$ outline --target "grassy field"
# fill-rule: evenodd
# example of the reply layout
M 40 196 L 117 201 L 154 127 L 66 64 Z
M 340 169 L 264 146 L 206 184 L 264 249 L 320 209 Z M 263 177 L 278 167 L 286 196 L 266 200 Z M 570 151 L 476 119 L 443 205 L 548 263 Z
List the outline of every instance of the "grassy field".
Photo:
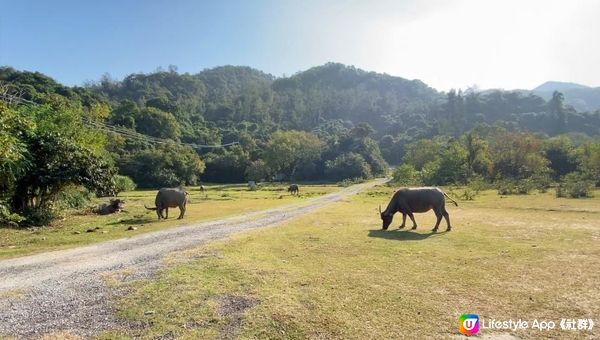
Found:
M 237 234 L 232 239 L 213 243 L 166 259 L 167 268 L 150 281 L 119 282 L 112 277 L 106 280 L 125 289 L 128 293 L 115 301 L 120 317 L 132 326 L 127 330 L 117 330 L 104 334 L 100 338 L 158 337 L 190 339 L 219 337 L 260 338 L 351 338 L 355 339 L 428 338 L 452 338 L 458 336 L 458 316 L 463 313 L 476 313 L 481 319 L 512 320 L 552 320 L 558 324 L 561 318 L 593 318 L 597 324 L 593 331 L 480 330 L 481 335 L 512 335 L 525 338 L 555 337 L 568 338 L 599 337 L 600 321 L 600 205 L 599 192 L 594 199 L 556 199 L 552 193 L 502 197 L 491 191 L 484 193 L 473 201 L 461 201 L 459 207 L 448 207 L 454 228 L 452 232 L 429 232 L 434 223 L 433 213 L 415 215 L 420 228 L 415 231 L 396 229 L 400 222 L 398 214 L 389 231 L 383 231 L 375 209 L 379 203 L 385 206 L 394 189 L 380 186 L 311 214 L 276 227 Z
M 125 192 L 120 194 L 118 198 L 125 199 L 125 212 L 109 215 L 100 216 L 92 213 L 90 209 L 83 211 L 68 211 L 64 218 L 56 221 L 49 226 L 38 228 L 22 229 L 0 228 L 0 259 L 83 245 L 103 241 L 128 237 L 138 234 L 195 222 L 212 220 L 227 216 L 238 215 L 293 203 L 301 200 L 326 194 L 341 189 L 334 185 L 302 185 L 299 197 L 288 194 L 286 185 L 267 185 L 256 191 L 249 191 L 244 184 L 238 185 L 205 185 L 207 192 L 201 193 L 197 187 L 187 189 L 190 194 L 190 199 L 184 220 L 177 220 L 179 208 L 171 208 L 168 220 L 158 221 L 156 213 L 145 209 L 143 205 L 154 206 L 155 190 Z M 96 199 L 94 204 L 108 201 L 108 199 Z M 130 226 L 137 227 L 136 231 L 127 231 Z

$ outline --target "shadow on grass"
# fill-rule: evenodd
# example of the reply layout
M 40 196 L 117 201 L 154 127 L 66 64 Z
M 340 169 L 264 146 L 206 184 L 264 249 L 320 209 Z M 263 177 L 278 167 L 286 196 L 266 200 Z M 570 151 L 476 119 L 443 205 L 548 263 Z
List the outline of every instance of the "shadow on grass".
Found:
M 109 223 L 107 224 L 110 225 L 138 225 L 150 223 L 156 220 L 154 217 L 143 217 L 139 218 L 131 218 L 119 220 Z
M 419 233 L 414 231 L 408 230 L 402 230 L 398 229 L 394 230 L 387 230 L 378 229 L 374 230 L 370 230 L 368 236 L 394 240 L 399 240 L 414 241 L 423 240 L 435 236 L 440 236 L 446 234 L 446 231 L 438 232 Z

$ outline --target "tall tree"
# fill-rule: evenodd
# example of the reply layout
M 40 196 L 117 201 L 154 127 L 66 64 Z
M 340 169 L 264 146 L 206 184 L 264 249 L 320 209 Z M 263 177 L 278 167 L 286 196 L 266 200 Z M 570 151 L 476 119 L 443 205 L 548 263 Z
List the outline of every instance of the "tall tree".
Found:
M 324 145 L 315 135 L 302 131 L 290 130 L 292 131 L 278 131 L 273 134 L 264 149 L 263 156 L 269 167 L 274 170 L 281 172 L 288 176 L 293 181 L 300 164 L 313 162 L 319 159 Z
M 560 134 L 566 131 L 567 122 L 566 118 L 566 114 L 563 102 L 564 102 L 564 95 L 560 92 L 554 91 L 550 100 L 548 104 L 549 111 L 553 118 L 555 122 L 554 131 L 552 131 L 556 134 Z

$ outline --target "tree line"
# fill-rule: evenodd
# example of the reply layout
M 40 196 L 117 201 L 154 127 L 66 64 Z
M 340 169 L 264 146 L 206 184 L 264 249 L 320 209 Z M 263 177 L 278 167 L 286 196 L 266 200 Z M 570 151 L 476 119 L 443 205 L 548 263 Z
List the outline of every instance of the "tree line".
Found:
M 165 186 L 192 185 L 202 182 L 239 182 L 247 180 L 320 180 L 337 181 L 383 175 L 390 164 L 398 164 L 420 182 L 434 184 L 468 183 L 472 178 L 482 178 L 489 182 L 504 180 L 545 177 L 557 181 L 573 172 L 588 179 L 596 166 L 597 138 L 600 134 L 600 112 L 578 112 L 563 103 L 564 99 L 558 91 L 548 102 L 532 94 L 502 91 L 478 92 L 471 90 L 440 93 L 419 81 L 370 72 L 332 62 L 288 77 L 278 78 L 248 67 L 222 66 L 194 74 L 178 73 L 174 67 L 147 74 L 132 74 L 119 81 L 107 76 L 78 88 L 65 86 L 40 73 L 15 70 L 9 67 L 0 68 L 0 94 L 9 94 L 0 100 L 0 142 L 7 147 L 0 151 L 0 215 L 33 216 L 58 204 L 57 197 L 66 195 L 74 187 L 86 187 L 87 191 L 102 195 L 113 194 L 128 181 L 116 175 L 126 176 L 139 187 L 154 188 Z M 552 144 L 557 143 L 568 152 L 566 171 L 557 165 Z M 507 154 L 523 157 L 520 148 L 531 150 L 517 167 Z M 189 145 L 217 145 L 237 142 L 230 147 L 199 149 Z M 22 101 L 5 99 L 17 97 Z

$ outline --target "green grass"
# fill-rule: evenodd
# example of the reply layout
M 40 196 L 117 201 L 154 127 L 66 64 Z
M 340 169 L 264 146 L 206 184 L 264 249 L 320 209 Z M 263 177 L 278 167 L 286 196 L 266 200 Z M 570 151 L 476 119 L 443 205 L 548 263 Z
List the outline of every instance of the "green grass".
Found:
M 351 338 L 355 339 L 426 338 L 451 338 L 458 335 L 457 320 L 461 313 L 474 313 L 485 319 L 553 320 L 558 323 L 561 318 L 597 318 L 600 313 L 600 199 L 557 199 L 551 193 L 501 198 L 492 191 L 484 192 L 474 201 L 459 201 L 460 207 L 448 207 L 454 230 L 432 234 L 430 230 L 434 223 L 433 212 L 415 215 L 420 228 L 414 231 L 396 229 L 400 222 L 398 214 L 389 231 L 382 231 L 376 209 L 379 204 L 385 206 L 394 190 L 381 185 L 347 200 L 273 228 L 245 232 L 187 253 L 192 260 L 181 262 L 180 255 L 166 260 L 166 268 L 154 280 L 112 284 L 127 286 L 128 294 L 115 301 L 119 316 L 133 325 L 130 329 L 117 330 L 104 334 L 100 338 L 138 337 L 147 338 L 169 335 L 184 339 L 221 337 L 258 338 Z M 524 338 L 579 338 L 599 335 L 597 326 L 593 332 L 481 331 L 482 335 L 512 334 Z
M 267 185 L 256 191 L 248 191 L 246 185 L 205 185 L 207 191 L 203 194 L 195 187 L 187 189 L 190 194 L 190 199 L 184 220 L 177 220 L 179 208 L 170 208 L 168 220 L 158 221 L 156 213 L 145 209 L 143 205 L 154 206 L 155 190 L 143 190 L 121 193 L 118 198 L 125 199 L 125 212 L 102 216 L 86 211 L 70 211 L 65 213 L 65 217 L 45 227 L 22 229 L 0 228 L 0 259 L 84 245 L 96 242 L 129 237 L 138 234 L 195 222 L 212 220 L 228 216 L 238 215 L 293 203 L 339 190 L 339 187 L 332 185 L 302 185 L 299 198 L 288 194 L 286 185 Z M 109 201 L 105 198 L 96 200 L 95 204 Z M 129 226 L 138 227 L 136 231 L 126 231 Z M 95 230 L 95 232 L 85 232 L 89 229 Z

